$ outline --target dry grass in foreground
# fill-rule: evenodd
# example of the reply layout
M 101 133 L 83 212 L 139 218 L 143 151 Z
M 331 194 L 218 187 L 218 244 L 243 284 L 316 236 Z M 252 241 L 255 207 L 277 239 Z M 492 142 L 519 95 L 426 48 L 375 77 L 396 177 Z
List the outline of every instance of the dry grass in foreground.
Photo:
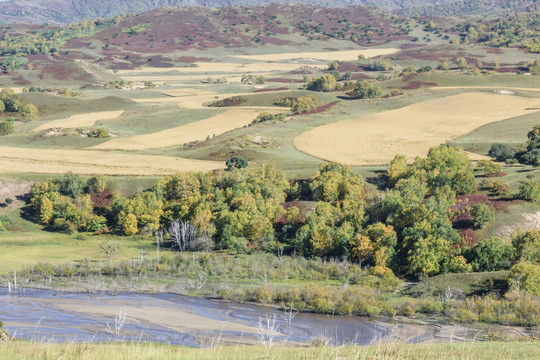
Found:
M 355 347 L 351 346 L 341 347 L 330 347 L 326 346 L 303 348 L 293 348 L 276 346 L 271 348 L 257 347 L 233 346 L 200 349 L 160 344 L 119 343 L 109 344 L 49 344 L 22 342 L 0 343 L 0 353 L 4 359 L 16 360 L 47 359 L 65 359 L 92 360 L 113 359 L 117 360 L 156 359 L 164 360 L 175 359 L 190 360 L 201 359 L 226 360 L 230 359 L 239 360 L 257 359 L 290 360 L 313 359 L 345 359 L 349 360 L 360 359 L 427 359 L 431 360 L 444 359 L 459 359 L 506 360 L 517 359 L 522 360 L 537 359 L 540 352 L 540 342 L 485 342 L 401 345 L 396 344 Z
M 410 161 L 417 156 L 425 156 L 430 148 L 468 133 L 479 127 L 490 123 L 540 111 L 540 99 L 506 95 L 473 92 L 425 101 L 398 109 L 360 117 L 318 127 L 302 134 L 293 140 L 295 147 L 304 152 L 323 159 L 349 165 L 377 165 L 389 163 L 396 154 L 405 154 Z

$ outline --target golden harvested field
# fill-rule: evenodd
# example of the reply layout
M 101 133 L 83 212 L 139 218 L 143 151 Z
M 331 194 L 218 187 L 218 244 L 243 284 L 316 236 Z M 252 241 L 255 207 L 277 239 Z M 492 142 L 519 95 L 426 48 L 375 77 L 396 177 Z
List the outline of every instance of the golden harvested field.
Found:
M 205 140 L 207 136 L 220 135 L 224 133 L 250 124 L 260 113 L 260 109 L 255 109 L 235 108 L 204 120 L 173 128 L 158 132 L 125 138 L 119 138 L 111 140 L 93 147 L 91 149 L 110 150 L 141 150 L 174 146 L 181 146 L 186 143 Z
M 170 73 L 217 73 L 230 72 L 245 73 L 281 71 L 291 71 L 301 67 L 322 68 L 326 68 L 326 65 L 320 65 L 293 63 L 250 63 L 246 64 L 236 63 L 222 63 L 218 62 L 214 63 L 208 62 L 196 62 L 194 67 L 182 67 L 160 68 L 151 68 L 145 67 L 134 70 L 119 70 L 118 75 L 122 77 L 139 74 L 147 74 Z M 273 61 L 271 58 L 269 61 Z
M 517 91 L 521 91 L 540 92 L 540 88 L 527 88 L 509 87 L 505 87 L 497 86 L 499 87 L 491 86 L 452 86 L 450 87 L 433 87 L 429 89 L 432 90 L 445 90 L 468 89 L 485 90 L 506 91 L 504 90 Z
M 218 162 L 184 159 L 174 157 L 116 153 L 87 150 L 59 150 L 19 148 L 0 146 L 0 167 L 4 173 L 28 173 L 61 174 L 69 171 L 82 174 L 127 175 L 137 175 L 146 176 L 167 175 L 182 171 L 209 171 L 224 168 L 223 164 Z
M 216 94 L 215 92 L 207 90 L 196 89 L 190 88 L 181 88 L 177 89 L 159 90 L 157 91 L 160 93 L 173 97 L 191 96 L 198 95 L 212 95 Z
M 250 60 L 271 61 L 278 61 L 298 59 L 313 59 L 327 61 L 331 61 L 335 60 L 342 61 L 348 61 L 357 60 L 359 55 L 363 55 L 367 58 L 383 55 L 389 55 L 400 51 L 400 49 L 394 48 L 388 48 L 386 49 L 369 49 L 349 50 L 341 51 L 309 52 L 280 53 L 274 54 L 250 55 L 237 55 L 233 57 Z
M 35 132 L 40 131 L 52 128 L 69 128 L 90 127 L 94 125 L 96 121 L 103 120 L 111 120 L 117 118 L 123 114 L 124 110 L 120 110 L 116 111 L 108 111 L 88 113 L 78 114 L 69 117 L 69 118 L 50 121 L 46 123 L 41 125 L 32 131 Z
M 388 164 L 396 154 L 405 154 L 410 161 L 417 156 L 425 156 L 429 148 L 466 134 L 479 127 L 491 123 L 540 111 L 540 99 L 532 99 L 515 96 L 473 92 L 425 101 L 398 109 L 342 121 L 332 124 L 321 126 L 306 132 L 294 139 L 294 144 L 297 149 L 316 157 L 349 165 L 375 165 Z
M 235 96 L 240 96 L 253 95 L 253 92 L 246 93 L 230 93 L 215 95 L 203 95 L 189 96 L 183 97 L 176 99 L 177 104 L 178 107 L 186 109 L 204 109 L 208 108 L 202 104 L 211 102 L 218 99 L 215 98 L 217 95 L 219 99 L 223 99 Z M 250 107 L 253 108 L 268 110 L 270 109 L 275 110 L 283 110 L 283 107 L 279 107 Z M 284 92 L 288 92 L 288 90 L 281 91 L 272 91 L 273 94 Z M 240 106 L 234 108 L 250 108 Z M 148 99 L 139 99 L 139 101 L 144 100 L 150 100 Z
M 135 75 L 124 75 L 120 77 L 127 81 L 139 82 L 144 81 L 151 81 L 157 84 L 169 84 L 172 82 L 179 83 L 183 83 L 189 81 L 198 81 L 196 82 L 205 81 L 209 75 L 182 75 L 160 74 L 147 74 L 143 75 L 137 74 Z M 220 74 L 212 73 L 211 75 L 217 78 L 221 79 L 225 78 L 229 82 L 240 82 L 242 76 L 237 73 L 230 73 Z M 268 72 L 257 72 L 256 75 L 266 75 L 271 74 Z M 189 86 L 193 86 L 193 84 L 189 84 Z

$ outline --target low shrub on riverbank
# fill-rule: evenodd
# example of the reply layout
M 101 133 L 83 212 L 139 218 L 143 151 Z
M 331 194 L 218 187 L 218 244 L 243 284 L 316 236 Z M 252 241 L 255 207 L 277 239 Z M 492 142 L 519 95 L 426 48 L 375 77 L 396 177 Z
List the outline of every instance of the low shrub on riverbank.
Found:
M 414 291 L 405 291 L 400 280 L 390 272 L 374 275 L 373 271 L 344 260 L 296 257 L 280 257 L 270 254 L 236 255 L 213 253 L 180 253 L 175 256 L 161 256 L 159 260 L 144 253 L 130 261 L 123 261 L 111 264 L 96 262 L 89 259 L 77 264 L 55 265 L 41 264 L 18 271 L 19 284 L 34 286 L 69 283 L 86 291 L 95 291 L 96 287 L 91 285 L 101 281 L 100 289 L 107 289 L 107 283 L 122 282 L 126 284 L 121 290 L 137 290 L 139 285 L 144 284 L 147 291 L 154 284 L 159 284 L 168 291 L 199 296 L 215 296 L 229 301 L 271 304 L 303 311 L 337 315 L 354 315 L 369 316 L 376 315 L 397 316 L 434 315 L 444 317 L 447 321 L 467 323 L 487 323 L 523 326 L 536 326 L 540 324 L 540 297 L 512 290 L 505 294 L 488 292 L 484 295 L 469 296 L 453 286 L 431 291 L 415 285 Z M 4 283 L 10 280 L 8 276 L 0 280 Z

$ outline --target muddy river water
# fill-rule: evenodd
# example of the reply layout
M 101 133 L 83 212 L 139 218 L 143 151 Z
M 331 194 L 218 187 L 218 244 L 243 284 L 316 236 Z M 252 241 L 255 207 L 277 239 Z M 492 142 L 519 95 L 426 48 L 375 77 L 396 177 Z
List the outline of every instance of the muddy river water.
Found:
M 436 341 L 442 329 L 432 325 L 415 325 L 398 323 L 389 318 L 372 319 L 353 316 L 333 316 L 299 313 L 289 323 L 284 311 L 271 307 L 226 302 L 165 293 L 152 294 L 123 292 L 112 295 L 62 292 L 53 290 L 18 289 L 10 294 L 6 288 L 0 288 L 0 318 L 9 334 L 17 338 L 48 342 L 150 341 L 193 346 L 214 346 L 218 344 L 257 344 L 263 328 L 272 325 L 277 340 L 298 343 L 309 343 L 313 341 L 323 341 L 333 345 L 348 344 L 364 345 L 389 340 L 404 342 Z M 125 322 L 118 333 L 114 335 L 115 315 L 125 312 Z M 451 333 L 455 340 L 465 340 L 474 336 L 474 330 Z M 107 323 L 113 333 L 107 332 Z

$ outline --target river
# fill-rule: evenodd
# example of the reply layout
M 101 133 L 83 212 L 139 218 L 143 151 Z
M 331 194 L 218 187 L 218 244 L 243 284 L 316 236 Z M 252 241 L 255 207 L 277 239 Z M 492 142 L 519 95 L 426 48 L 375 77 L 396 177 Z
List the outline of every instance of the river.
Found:
M 205 347 L 227 344 L 258 344 L 262 333 L 267 338 L 273 332 L 273 341 L 286 341 L 298 344 L 308 344 L 314 341 L 323 342 L 332 345 L 351 344 L 364 345 L 385 341 L 416 342 L 436 339 L 438 330 L 434 325 L 414 325 L 396 322 L 389 318 L 374 319 L 352 316 L 334 316 L 304 313 L 297 313 L 289 323 L 284 311 L 271 307 L 248 304 L 242 304 L 164 293 L 153 294 L 122 292 L 115 294 L 104 293 L 99 295 L 36 289 L 18 289 L 10 294 L 6 288 L 0 288 L 0 319 L 11 336 L 17 338 L 45 342 L 149 341 L 190 346 Z M 122 312 L 126 314 L 125 322 L 115 335 L 115 316 Z M 473 337 L 475 332 L 471 331 L 465 338 Z M 106 330 L 108 325 L 113 334 Z

